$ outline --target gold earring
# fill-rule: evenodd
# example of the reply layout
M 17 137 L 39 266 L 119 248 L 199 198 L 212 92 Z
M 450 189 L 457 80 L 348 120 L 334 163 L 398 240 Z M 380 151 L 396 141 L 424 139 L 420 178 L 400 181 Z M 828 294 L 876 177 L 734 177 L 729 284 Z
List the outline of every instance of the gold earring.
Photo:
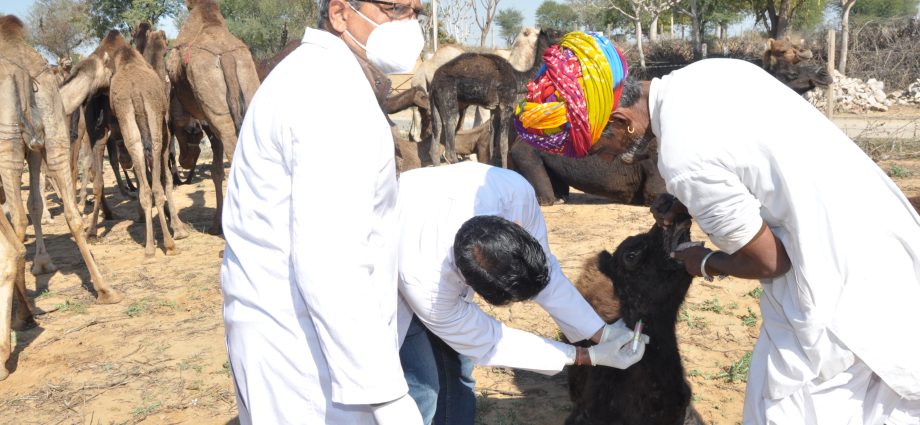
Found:
M 633 134 L 635 131 L 633 127 L 629 125 L 627 127 L 627 131 L 629 134 Z

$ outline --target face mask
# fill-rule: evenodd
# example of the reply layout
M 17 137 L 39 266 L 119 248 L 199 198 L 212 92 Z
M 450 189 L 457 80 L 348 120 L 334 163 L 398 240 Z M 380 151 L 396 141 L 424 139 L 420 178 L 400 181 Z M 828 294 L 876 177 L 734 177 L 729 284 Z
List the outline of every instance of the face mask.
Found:
M 380 24 L 374 22 L 352 7 L 353 10 L 370 23 L 375 26 L 368 38 L 366 46 L 360 43 L 350 32 L 346 31 L 355 43 L 365 49 L 368 61 L 386 74 L 406 73 L 412 70 L 424 46 L 424 38 L 419 24 L 416 19 L 408 20 L 391 21 Z

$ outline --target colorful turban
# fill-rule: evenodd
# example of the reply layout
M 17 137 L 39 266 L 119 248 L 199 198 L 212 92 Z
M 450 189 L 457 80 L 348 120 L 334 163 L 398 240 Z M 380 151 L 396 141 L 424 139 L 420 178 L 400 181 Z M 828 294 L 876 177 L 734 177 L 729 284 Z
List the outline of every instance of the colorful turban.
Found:
M 628 74 L 628 64 L 621 51 L 600 33 L 571 32 L 565 35 L 559 44 L 547 48 L 543 55 L 545 63 L 538 72 L 534 80 L 527 85 L 527 98 L 515 108 L 515 126 L 520 137 L 529 144 L 543 151 L 577 157 L 585 156 L 593 144 L 599 139 L 613 112 L 618 106 L 622 91 L 622 86 Z

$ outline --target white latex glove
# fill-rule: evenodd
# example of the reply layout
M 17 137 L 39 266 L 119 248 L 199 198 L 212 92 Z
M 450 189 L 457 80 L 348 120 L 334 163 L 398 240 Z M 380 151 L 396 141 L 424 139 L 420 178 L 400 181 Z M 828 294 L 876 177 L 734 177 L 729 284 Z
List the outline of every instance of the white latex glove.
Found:
M 631 336 L 634 335 L 634 331 L 626 326 L 622 318 L 611 324 L 606 324 L 603 329 L 599 343 L 600 344 L 611 341 L 620 335 L 627 333 Z M 646 335 L 642 333 L 642 338 L 645 343 L 648 343 L 651 339 Z
M 621 369 L 625 369 L 641 360 L 643 356 L 648 337 L 644 335 L 641 336 L 635 353 L 632 352 L 631 345 L 633 338 L 633 331 L 623 332 L 616 331 L 609 341 L 587 348 L 592 365 L 605 366 Z
M 392 401 L 384 403 L 371 405 L 374 417 L 378 425 L 421 425 L 423 424 L 421 415 L 417 405 L 413 399 L 407 394 L 401 397 Z

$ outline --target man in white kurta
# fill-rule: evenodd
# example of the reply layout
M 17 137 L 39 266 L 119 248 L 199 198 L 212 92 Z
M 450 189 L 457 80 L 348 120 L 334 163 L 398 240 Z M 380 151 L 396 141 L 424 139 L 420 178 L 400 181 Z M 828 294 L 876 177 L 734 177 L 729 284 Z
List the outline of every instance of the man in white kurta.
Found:
M 379 413 L 388 409 L 391 424 L 420 424 L 417 408 L 409 397 L 398 355 L 396 311 L 396 185 L 393 142 L 390 127 L 355 52 L 339 37 L 327 31 L 307 29 L 301 45 L 275 68 L 257 92 L 244 119 L 228 183 L 223 219 L 226 247 L 221 273 L 227 343 L 242 424 L 385 424 Z M 392 405 L 404 407 L 412 407 L 407 414 L 393 418 Z M 361 4 L 365 14 L 376 13 L 372 4 Z M 361 16 L 347 15 L 359 23 Z
M 669 192 L 678 198 L 722 253 L 722 261 L 743 261 L 731 256 L 756 239 L 764 224 L 783 243 L 792 267 L 787 273 L 764 281 L 761 302 L 763 325 L 753 355 L 745 399 L 744 420 L 745 424 L 920 424 L 920 336 L 914 328 L 920 297 L 920 218 L 894 183 L 852 141 L 814 107 L 759 68 L 743 61 L 714 59 L 699 62 L 652 81 L 647 92 L 651 127 L 659 142 L 659 169 Z M 679 257 L 698 269 L 700 260 L 678 253 Z M 725 272 L 716 266 L 707 266 L 710 274 Z
M 433 335 L 458 353 L 480 365 L 509 367 L 553 375 L 575 361 L 575 346 L 507 326 L 481 310 L 474 300 L 474 290 L 466 283 L 455 262 L 453 249 L 457 232 L 466 221 L 476 216 L 497 216 L 519 225 L 539 243 L 545 253 L 549 274 L 548 284 L 532 299 L 550 314 L 570 342 L 591 339 L 606 341 L 614 337 L 597 339 L 606 325 L 563 273 L 558 262 L 549 249 L 546 225 L 532 186 L 520 175 L 512 171 L 474 162 L 465 162 L 453 165 L 412 170 L 401 174 L 399 185 L 399 288 L 401 299 L 399 312 L 400 334 L 404 336 L 414 313 Z M 472 418 L 473 412 L 459 412 L 453 416 Z M 624 327 L 619 332 L 632 333 Z M 632 362 L 642 359 L 640 353 Z M 617 332 L 611 324 L 610 333 Z

